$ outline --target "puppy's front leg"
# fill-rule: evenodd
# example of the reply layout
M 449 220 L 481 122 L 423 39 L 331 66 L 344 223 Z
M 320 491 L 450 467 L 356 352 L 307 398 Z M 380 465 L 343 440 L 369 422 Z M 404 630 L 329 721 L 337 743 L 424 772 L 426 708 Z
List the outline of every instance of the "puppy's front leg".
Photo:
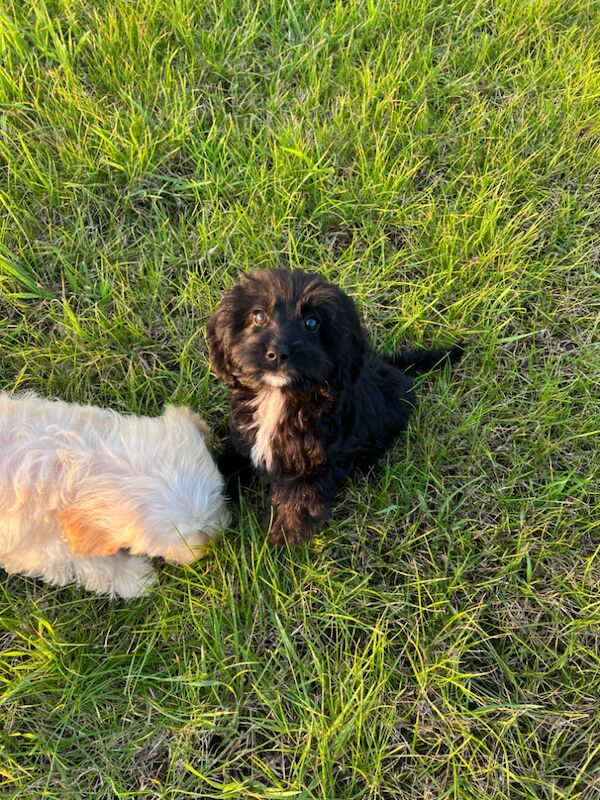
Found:
M 226 486 L 225 493 L 228 498 L 235 502 L 239 501 L 240 490 L 249 486 L 253 478 L 254 472 L 250 459 L 240 453 L 229 437 L 226 441 L 222 451 L 217 458 L 217 464 L 218 468 L 225 480 Z
M 275 514 L 269 532 L 269 541 L 278 544 L 286 543 L 291 545 L 310 540 L 315 530 L 329 518 L 331 497 L 326 491 L 323 481 L 316 477 L 281 478 L 274 484 L 271 501 Z

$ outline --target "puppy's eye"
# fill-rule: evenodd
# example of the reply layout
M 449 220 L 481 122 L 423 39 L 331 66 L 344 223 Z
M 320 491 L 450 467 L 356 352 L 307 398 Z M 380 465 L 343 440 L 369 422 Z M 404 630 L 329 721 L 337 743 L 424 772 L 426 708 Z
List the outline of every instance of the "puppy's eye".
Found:
M 307 330 L 311 332 L 314 332 L 318 330 L 320 326 L 320 323 L 316 316 L 310 315 L 305 318 L 304 323 Z
M 255 310 L 253 313 L 253 322 L 257 325 L 263 325 L 267 322 L 268 318 L 266 313 L 262 310 Z

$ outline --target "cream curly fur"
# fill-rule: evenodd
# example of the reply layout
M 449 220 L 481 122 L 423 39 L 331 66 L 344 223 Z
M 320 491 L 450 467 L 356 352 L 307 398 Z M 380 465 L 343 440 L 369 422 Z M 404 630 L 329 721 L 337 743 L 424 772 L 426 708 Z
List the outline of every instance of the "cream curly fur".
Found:
M 209 430 L 203 421 L 187 407 L 169 407 L 157 418 L 122 415 L 106 409 L 43 399 L 33 394 L 12 396 L 0 393 L 0 566 L 10 573 L 19 573 L 62 586 L 75 581 L 90 591 L 127 598 L 141 594 L 156 580 L 150 557 L 158 557 L 185 564 L 205 554 L 210 542 L 230 520 L 223 495 L 223 481 L 206 446 Z

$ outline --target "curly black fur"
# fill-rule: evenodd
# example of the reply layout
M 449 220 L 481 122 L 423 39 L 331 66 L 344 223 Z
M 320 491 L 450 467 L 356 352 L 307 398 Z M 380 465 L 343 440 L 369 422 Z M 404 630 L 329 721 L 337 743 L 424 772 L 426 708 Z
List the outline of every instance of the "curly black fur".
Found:
M 226 295 L 208 324 L 211 359 L 214 372 L 230 386 L 230 438 L 219 466 L 228 478 L 251 464 L 272 483 L 271 500 L 275 513 L 270 532 L 270 541 L 294 543 L 311 538 L 314 530 L 328 518 L 333 499 L 354 469 L 370 467 L 406 427 L 412 408 L 412 380 L 406 372 L 411 369 L 420 370 L 460 359 L 461 347 L 401 354 L 389 360 L 373 352 L 352 299 L 314 273 L 274 269 L 248 272 Z

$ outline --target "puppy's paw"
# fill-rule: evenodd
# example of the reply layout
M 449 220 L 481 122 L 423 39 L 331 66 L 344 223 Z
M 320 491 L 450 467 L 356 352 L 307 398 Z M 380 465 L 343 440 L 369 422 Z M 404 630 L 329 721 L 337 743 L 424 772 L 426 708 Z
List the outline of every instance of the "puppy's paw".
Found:
M 272 522 L 268 529 L 268 539 L 271 544 L 295 546 L 308 541 L 312 538 L 314 531 L 313 525 L 306 519 L 283 514 L 278 512 Z
M 114 555 L 106 557 L 96 557 L 85 559 L 75 559 L 73 563 L 77 582 L 81 584 L 88 590 L 101 594 L 128 599 L 134 598 L 149 592 L 156 581 L 156 575 L 151 561 L 143 556 L 134 556 L 124 551 L 120 551 Z
M 157 578 L 150 560 L 146 558 L 137 556 L 128 556 L 123 554 L 123 558 L 120 559 L 118 568 L 115 571 L 113 590 L 115 595 L 125 599 L 129 599 L 146 594 L 150 591 L 156 582 Z

